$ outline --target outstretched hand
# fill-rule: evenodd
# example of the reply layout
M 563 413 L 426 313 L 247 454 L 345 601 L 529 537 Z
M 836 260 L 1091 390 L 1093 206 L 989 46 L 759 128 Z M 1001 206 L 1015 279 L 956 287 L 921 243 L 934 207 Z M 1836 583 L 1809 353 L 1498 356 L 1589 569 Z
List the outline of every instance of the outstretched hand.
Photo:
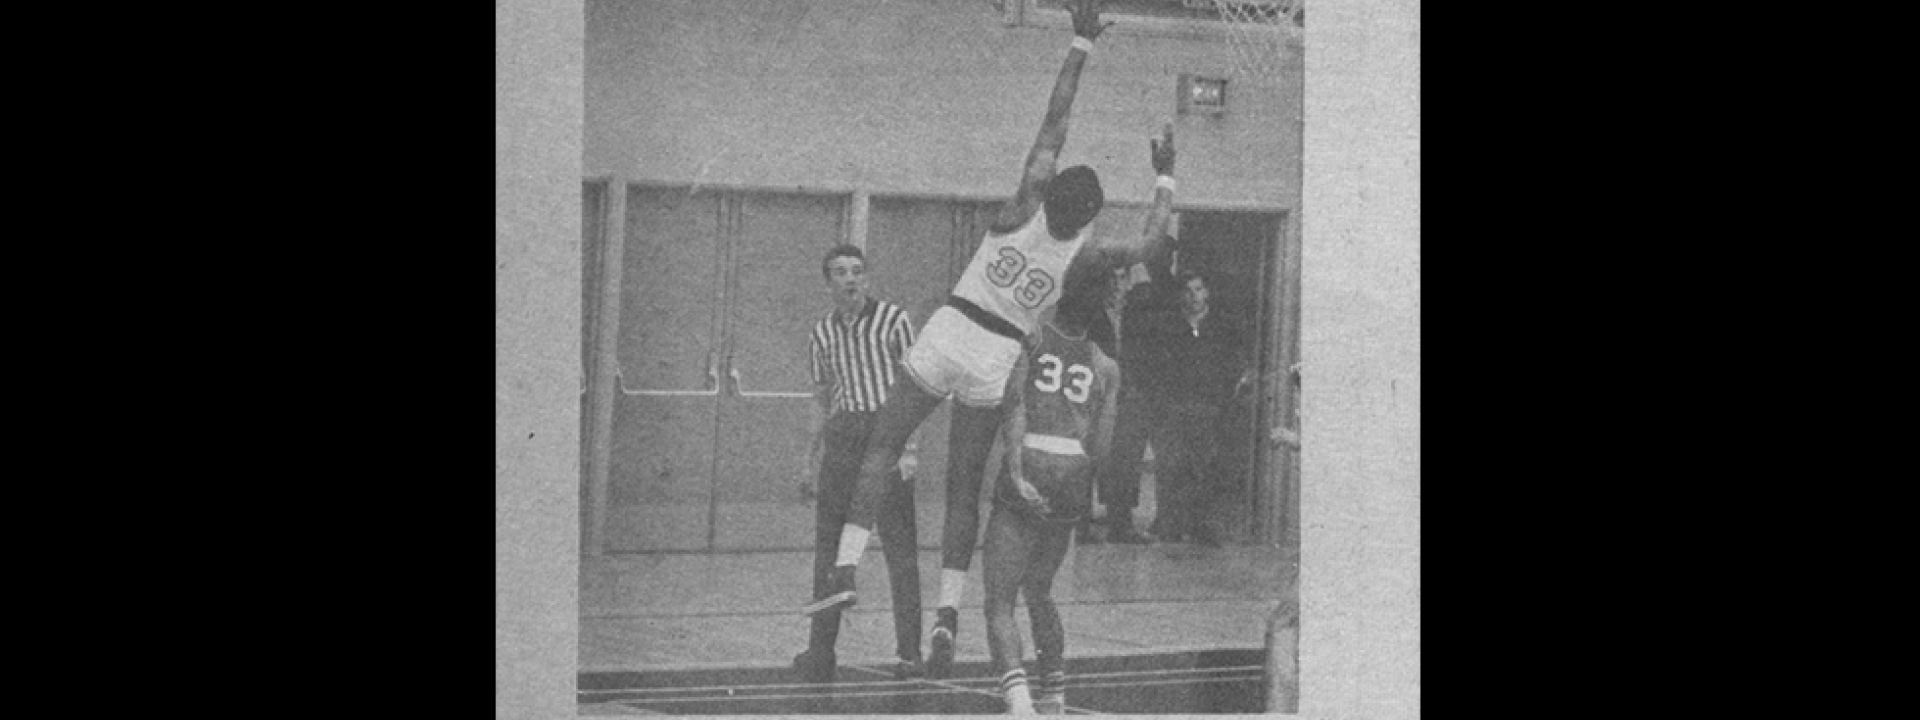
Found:
M 1070 5 L 1070 10 L 1074 30 L 1076 34 L 1089 40 L 1095 40 L 1108 27 L 1112 26 L 1113 20 L 1102 24 L 1099 19 L 1100 6 L 1104 4 L 1104 0 L 1073 0 Z
M 1162 137 L 1157 139 L 1150 138 L 1150 155 L 1154 169 L 1157 175 L 1172 176 L 1175 160 L 1173 125 L 1169 122 L 1164 128 Z

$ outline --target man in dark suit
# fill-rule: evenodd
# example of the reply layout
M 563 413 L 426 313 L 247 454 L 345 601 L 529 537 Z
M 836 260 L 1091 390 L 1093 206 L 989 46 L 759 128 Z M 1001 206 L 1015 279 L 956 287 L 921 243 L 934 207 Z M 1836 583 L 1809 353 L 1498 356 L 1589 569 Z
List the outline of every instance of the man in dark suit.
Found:
M 1180 292 L 1180 310 L 1159 315 L 1145 332 L 1136 333 L 1134 340 L 1153 345 L 1159 371 L 1149 384 L 1159 403 L 1151 439 L 1155 452 L 1156 497 L 1158 508 L 1151 532 L 1163 541 L 1191 540 L 1207 546 L 1219 546 L 1225 540 L 1228 509 L 1223 504 L 1232 500 L 1232 476 L 1219 466 L 1222 421 L 1235 404 L 1249 398 L 1253 375 L 1244 360 L 1244 332 L 1239 320 L 1210 307 L 1206 278 L 1191 270 L 1184 270 L 1174 283 Z M 1123 387 L 1129 382 L 1123 368 Z
M 1148 444 L 1152 419 L 1157 413 L 1151 389 L 1157 369 L 1152 366 L 1151 343 L 1132 341 L 1149 335 L 1146 326 L 1156 307 L 1156 287 L 1144 262 L 1127 267 L 1113 267 L 1114 282 L 1105 311 L 1090 324 L 1089 333 L 1095 343 L 1121 366 L 1120 394 L 1112 448 L 1096 467 L 1099 502 L 1105 506 L 1105 516 L 1080 526 L 1081 543 L 1116 542 L 1134 544 L 1149 544 L 1153 539 L 1135 527 L 1133 513 L 1137 507 L 1144 452 Z M 1173 237 L 1163 235 L 1160 247 L 1172 247 Z

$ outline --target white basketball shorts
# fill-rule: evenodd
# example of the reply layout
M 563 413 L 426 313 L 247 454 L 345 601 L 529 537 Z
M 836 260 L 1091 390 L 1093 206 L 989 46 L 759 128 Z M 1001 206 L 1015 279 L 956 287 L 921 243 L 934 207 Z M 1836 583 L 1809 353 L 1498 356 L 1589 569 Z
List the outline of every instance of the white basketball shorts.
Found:
M 1020 342 L 983 328 L 951 307 L 943 305 L 934 311 L 914 345 L 909 350 L 904 362 L 908 373 L 924 390 L 941 397 L 951 396 L 957 402 L 973 407 L 996 407 L 1003 398 L 1005 385 L 1020 351 Z

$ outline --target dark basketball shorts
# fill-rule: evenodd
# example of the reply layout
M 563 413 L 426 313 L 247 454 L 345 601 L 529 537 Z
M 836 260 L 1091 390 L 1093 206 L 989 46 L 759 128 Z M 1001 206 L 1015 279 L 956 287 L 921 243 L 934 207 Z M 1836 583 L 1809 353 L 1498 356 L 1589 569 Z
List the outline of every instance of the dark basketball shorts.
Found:
M 1030 435 L 1028 443 L 1020 449 L 1024 476 L 1038 491 L 1044 503 L 1036 504 L 1023 497 L 1012 479 L 1008 467 L 1003 463 L 993 494 L 994 503 L 1031 518 L 1057 523 L 1076 523 L 1090 516 L 1094 477 L 1092 459 L 1077 452 L 1079 443 L 1072 441 L 1071 448 L 1059 447 L 1062 443 L 1036 443 Z M 1069 449 L 1075 452 L 1065 453 L 1036 448 L 1036 444 L 1052 447 L 1056 450 Z

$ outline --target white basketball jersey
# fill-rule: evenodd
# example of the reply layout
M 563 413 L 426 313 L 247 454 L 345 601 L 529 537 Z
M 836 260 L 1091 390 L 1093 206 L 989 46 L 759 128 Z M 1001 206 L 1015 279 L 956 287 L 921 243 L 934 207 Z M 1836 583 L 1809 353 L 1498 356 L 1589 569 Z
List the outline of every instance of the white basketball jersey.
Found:
M 1031 333 L 1037 325 L 1040 315 L 1057 303 L 1067 267 L 1091 232 L 1091 222 L 1069 241 L 1055 240 L 1047 230 L 1045 209 L 1043 205 L 1024 226 L 1002 236 L 989 231 L 954 287 L 953 293 L 1011 322 L 1024 333 Z

